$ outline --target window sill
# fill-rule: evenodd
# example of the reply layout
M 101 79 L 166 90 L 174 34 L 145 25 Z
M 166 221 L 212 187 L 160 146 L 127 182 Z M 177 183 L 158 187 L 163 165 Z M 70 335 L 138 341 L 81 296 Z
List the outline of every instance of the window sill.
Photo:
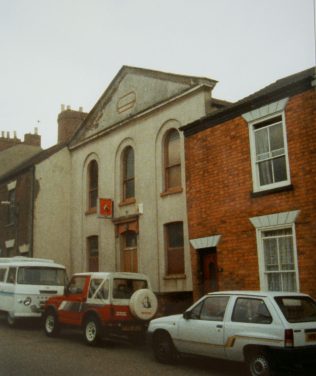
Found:
M 170 275 L 166 275 L 162 278 L 165 280 L 180 279 L 186 279 L 186 274 L 168 274 Z
M 163 197 L 175 194 L 181 193 L 183 192 L 183 188 L 181 187 L 175 187 L 161 193 L 160 196 Z
M 86 210 L 85 215 L 90 215 L 98 213 L 97 212 L 97 208 L 90 208 Z
M 136 199 L 134 198 L 128 198 L 128 199 L 121 201 L 119 204 L 120 207 L 127 206 L 133 204 L 137 203 L 136 202 Z
M 293 191 L 294 190 L 294 186 L 291 184 L 290 185 L 286 185 L 286 186 L 269 189 L 264 191 L 252 192 L 250 194 L 251 198 L 255 198 L 264 196 L 281 192 Z

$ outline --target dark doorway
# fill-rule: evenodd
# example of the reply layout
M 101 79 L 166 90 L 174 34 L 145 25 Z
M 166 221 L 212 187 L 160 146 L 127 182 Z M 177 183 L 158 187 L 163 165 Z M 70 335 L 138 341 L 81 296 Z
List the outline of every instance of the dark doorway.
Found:
M 204 249 L 199 250 L 200 258 L 200 274 L 201 278 L 200 281 L 201 289 L 201 293 L 204 294 L 218 290 L 217 260 L 217 256 L 216 247 Z

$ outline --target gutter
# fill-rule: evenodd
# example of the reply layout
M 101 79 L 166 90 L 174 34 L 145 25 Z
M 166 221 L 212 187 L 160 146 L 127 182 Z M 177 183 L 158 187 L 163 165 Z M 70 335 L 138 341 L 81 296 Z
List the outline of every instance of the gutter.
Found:
M 34 220 L 35 214 L 34 216 L 35 208 L 35 188 L 34 190 L 35 182 L 35 165 L 32 166 L 32 171 L 31 190 L 31 204 L 30 217 L 31 215 L 30 222 L 30 228 L 31 226 L 30 233 L 30 252 L 29 256 L 32 257 L 34 256 L 34 249 L 33 251 L 34 243 L 34 233 L 33 235 L 34 227 Z
M 190 136 L 212 127 L 223 123 L 239 116 L 245 113 L 277 100 L 290 96 L 292 96 L 311 89 L 316 80 L 316 76 L 314 74 L 314 81 L 311 82 L 311 76 L 283 87 L 275 89 L 257 96 L 254 94 L 249 97 L 249 99 L 242 100 L 198 120 L 179 128 L 183 132 L 185 137 Z

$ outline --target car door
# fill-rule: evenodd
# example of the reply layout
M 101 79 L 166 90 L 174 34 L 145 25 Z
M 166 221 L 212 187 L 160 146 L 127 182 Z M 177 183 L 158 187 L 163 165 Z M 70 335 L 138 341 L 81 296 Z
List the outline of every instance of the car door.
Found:
M 83 305 L 86 300 L 87 293 L 88 277 L 84 276 L 73 276 L 67 288 L 67 292 L 64 299 L 61 303 L 58 309 L 58 313 L 60 322 L 65 324 L 76 325 L 80 325 L 83 313 Z
M 225 358 L 224 343 L 224 317 L 229 296 L 208 296 L 203 300 L 189 312 L 185 313 L 183 319 L 179 321 L 177 346 L 180 352 L 195 354 L 219 358 Z

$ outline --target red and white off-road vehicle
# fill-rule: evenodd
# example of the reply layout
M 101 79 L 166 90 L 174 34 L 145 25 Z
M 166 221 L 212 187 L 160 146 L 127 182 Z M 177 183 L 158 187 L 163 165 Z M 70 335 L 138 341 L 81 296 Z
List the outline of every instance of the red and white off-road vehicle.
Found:
M 44 319 L 44 329 L 47 335 L 52 337 L 57 335 L 62 326 L 69 326 L 81 328 L 87 344 L 94 345 L 102 339 L 143 339 L 145 335 L 149 320 L 153 318 L 157 310 L 157 298 L 151 289 L 148 277 L 142 274 L 136 273 L 110 272 L 112 273 L 96 272 L 94 273 L 80 273 L 73 275 L 69 284 L 65 289 L 65 295 L 50 298 L 45 304 Z

